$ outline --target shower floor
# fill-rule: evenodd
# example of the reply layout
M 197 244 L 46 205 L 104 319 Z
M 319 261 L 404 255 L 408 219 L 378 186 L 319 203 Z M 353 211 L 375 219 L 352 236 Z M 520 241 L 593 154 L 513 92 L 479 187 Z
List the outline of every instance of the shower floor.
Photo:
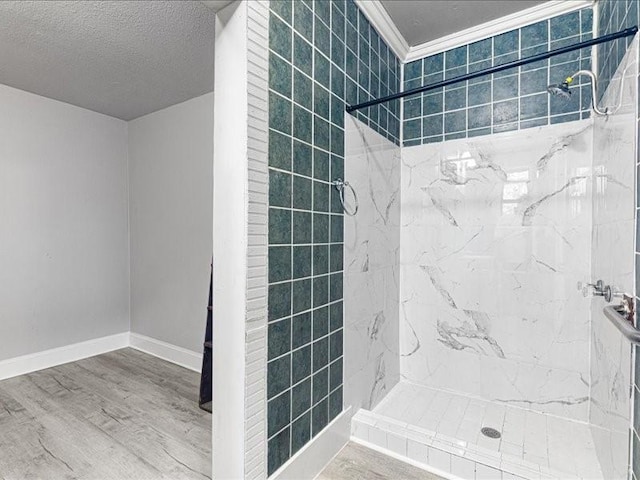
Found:
M 550 478 L 583 479 L 603 479 L 588 424 L 409 383 L 400 381 L 372 412 L 361 411 L 354 418 L 354 437 L 393 451 L 436 468 L 466 478 L 498 478 L 499 470 L 512 474 L 501 478 L 545 479 Z M 502 433 L 501 438 L 493 439 L 485 436 L 479 431 L 484 427 L 491 427 Z M 478 476 L 478 470 L 486 471 L 485 476 Z M 475 477 L 464 476 L 472 474 L 475 470 Z

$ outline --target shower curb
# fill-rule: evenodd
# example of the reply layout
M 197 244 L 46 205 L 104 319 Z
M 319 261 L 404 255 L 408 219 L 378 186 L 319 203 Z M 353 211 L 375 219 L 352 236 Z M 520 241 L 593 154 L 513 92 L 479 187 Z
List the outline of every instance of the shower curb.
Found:
M 362 409 L 353 416 L 351 427 L 351 435 L 354 440 L 364 442 L 393 453 L 394 455 L 418 464 L 427 470 L 434 469 L 470 480 L 500 479 L 505 480 L 546 480 L 580 478 L 572 477 L 568 473 L 550 469 L 508 455 L 502 454 L 409 424 L 375 413 Z

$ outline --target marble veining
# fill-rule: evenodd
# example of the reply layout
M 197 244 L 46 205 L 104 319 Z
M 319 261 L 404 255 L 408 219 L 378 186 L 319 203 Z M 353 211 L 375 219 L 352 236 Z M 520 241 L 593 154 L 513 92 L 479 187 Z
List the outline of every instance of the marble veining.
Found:
M 400 268 L 400 377 L 409 381 L 584 421 L 588 418 L 590 301 L 577 292 L 576 283 L 591 277 L 592 161 L 593 121 L 584 121 L 517 132 L 403 148 L 401 165 Z M 613 178 L 624 183 L 625 178 L 608 171 Z
M 399 316 L 400 312 L 399 293 L 400 217 L 400 148 L 349 115 L 345 115 L 345 179 L 353 185 L 359 200 L 359 211 L 354 217 L 345 217 L 344 241 L 345 245 L 344 255 L 345 275 L 344 279 L 345 339 L 345 406 L 351 406 L 354 413 L 360 408 L 374 408 L 399 380 Z
M 552 145 L 548 151 L 537 161 L 537 169 L 541 172 L 545 170 L 550 161 L 559 153 L 566 150 L 567 148 L 571 146 L 574 140 L 582 140 L 582 135 L 586 129 L 591 128 L 590 125 L 575 133 L 566 135 L 562 137 Z
M 538 209 L 543 203 L 557 195 L 561 193 L 580 182 L 585 182 L 588 177 L 584 176 L 575 176 L 577 177 L 570 178 L 565 185 L 564 185 L 559 189 L 547 194 L 526 208 L 523 214 L 522 225 L 525 226 L 530 226 L 536 213 Z

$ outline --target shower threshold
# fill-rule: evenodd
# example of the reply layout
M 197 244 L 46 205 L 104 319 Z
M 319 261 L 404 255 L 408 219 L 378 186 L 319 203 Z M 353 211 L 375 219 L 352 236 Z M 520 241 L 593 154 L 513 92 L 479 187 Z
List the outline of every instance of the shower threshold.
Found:
M 543 480 L 550 479 L 603 479 L 589 424 L 507 405 L 400 381 L 372 411 L 359 410 L 352 420 L 352 438 L 385 450 L 443 473 L 447 473 L 463 479 Z M 492 438 L 481 433 L 486 426 L 500 433 L 500 438 Z

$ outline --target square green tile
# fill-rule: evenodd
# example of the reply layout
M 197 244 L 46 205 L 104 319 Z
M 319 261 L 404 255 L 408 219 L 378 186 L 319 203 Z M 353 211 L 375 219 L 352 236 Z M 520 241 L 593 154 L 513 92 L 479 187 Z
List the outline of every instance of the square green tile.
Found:
M 343 394 L 342 387 L 340 387 L 332 392 L 329 397 L 329 414 L 328 421 L 330 422 L 336 418 L 343 410 Z
M 298 418 L 292 423 L 291 430 L 291 455 L 293 455 L 299 451 L 311 438 L 311 411 L 309 411 Z M 310 394 L 310 385 L 309 387 L 309 396 Z M 311 382 L 309 378 L 309 386 Z
M 342 328 L 343 324 L 343 302 L 338 302 L 330 304 L 330 329 L 332 332 L 340 328 Z
M 268 248 L 268 272 L 269 282 L 272 283 L 279 282 L 291 279 L 291 271 L 292 267 L 291 262 L 291 246 L 273 246 Z
M 548 113 L 548 106 L 549 96 L 546 92 L 541 94 L 520 98 L 520 120 L 527 120 L 542 117 L 546 117 Z
M 282 18 L 287 23 L 291 24 L 292 20 L 292 14 L 293 0 L 271 0 L 269 5 L 271 10 Z
M 292 392 L 292 418 L 297 418 L 311 408 L 311 378 L 307 378 L 306 380 L 293 387 Z M 306 426 L 307 430 L 309 430 L 309 426 Z
M 292 319 L 292 348 L 296 349 L 311 342 L 312 336 L 312 316 L 311 312 L 307 312 L 294 316 Z
M 305 311 L 311 309 L 312 287 L 312 283 L 311 279 L 306 279 L 292 282 L 292 311 L 294 315 Z
M 312 437 L 314 437 L 320 433 L 328 424 L 328 398 L 325 399 L 313 407 L 312 412 Z
M 327 274 L 329 270 L 329 245 L 314 245 L 313 250 L 313 276 Z
M 308 277 L 312 275 L 312 257 L 311 253 L 312 251 L 311 246 L 293 246 L 293 278 L 296 279 Z
M 269 48 L 285 59 L 290 60 L 292 51 L 291 36 L 291 28 L 285 23 L 274 15 L 270 15 L 269 20 Z
M 301 107 L 294 105 L 293 132 L 293 138 L 310 144 L 312 140 L 312 113 Z
M 313 89 L 312 87 L 313 83 L 311 79 L 300 71 L 295 69 L 293 74 L 294 80 L 294 86 L 293 90 L 294 96 L 294 101 L 308 109 L 311 110 L 313 106 Z
M 292 286 L 290 282 L 286 282 L 280 284 L 270 285 L 268 289 L 268 320 L 270 321 L 275 320 L 289 316 L 291 313 L 291 306 L 292 294 L 291 290 Z
M 329 337 L 325 337 L 319 340 L 313 342 L 313 371 L 316 372 L 321 370 L 327 366 L 329 362 Z
M 313 66 L 313 47 L 308 43 L 299 35 L 295 33 L 293 43 L 293 65 L 311 77 L 312 74 Z
M 292 177 L 290 174 L 270 169 L 269 172 L 269 206 L 291 207 Z
M 292 105 L 289 100 L 275 93 L 271 92 L 269 94 L 269 126 L 285 134 L 291 134 L 292 116 Z
M 297 140 L 293 140 L 293 171 L 296 173 L 307 176 L 312 176 L 312 147 Z
M 275 208 L 269 208 L 269 244 L 291 244 L 292 235 L 291 210 Z
M 291 319 L 287 318 L 286 319 L 271 323 L 268 326 L 268 360 L 281 356 L 291 350 Z
M 341 300 L 343 297 L 343 273 L 335 273 L 330 276 L 330 301 L 332 302 L 337 300 Z
M 294 30 L 310 42 L 313 40 L 313 13 L 303 2 L 295 1 L 293 14 L 294 22 Z
M 269 55 L 269 88 L 287 97 L 291 97 L 291 82 L 292 68 L 291 64 L 275 55 Z
M 330 118 L 329 114 L 330 110 L 330 96 L 329 91 L 318 84 L 314 85 L 313 100 L 314 98 L 313 106 L 313 110 L 315 114 L 320 116 L 328 121 Z
M 320 180 L 329 181 L 330 163 L 329 158 L 329 154 L 326 152 L 318 149 L 314 149 L 314 178 Z
M 313 277 L 313 306 L 317 307 L 325 305 L 328 303 L 329 293 L 329 277 L 326 275 L 319 277 Z
M 329 197 L 330 193 L 329 188 L 330 188 L 329 184 L 313 181 L 313 210 L 319 212 L 329 212 Z
M 336 155 L 331 155 L 331 167 L 330 180 L 333 181 L 339 178 L 344 180 L 344 160 L 342 156 Z
M 331 122 L 335 125 L 344 128 L 344 124 L 345 104 L 343 100 L 339 97 L 335 95 L 331 95 Z
M 307 178 L 294 175 L 293 178 L 293 208 L 303 210 L 312 210 L 312 181 Z
M 344 142 L 345 144 L 344 135 L 344 131 L 341 127 L 334 125 L 330 125 L 330 145 L 331 153 L 335 155 L 342 156 L 344 155 Z
M 327 57 L 316 51 L 314 53 L 314 79 L 327 89 L 331 88 L 330 87 L 330 78 L 331 74 L 330 69 L 330 63 Z
M 519 89 L 519 77 L 516 75 L 506 77 L 494 78 L 493 83 L 493 100 L 494 102 L 517 97 Z
M 290 137 L 271 129 L 269 131 L 269 166 L 285 170 L 291 170 L 291 158 L 292 154 L 291 147 L 291 137 Z
M 332 244 L 330 247 L 330 271 L 332 272 L 343 271 L 343 244 Z
M 496 125 L 512 122 L 517 120 L 519 115 L 518 106 L 518 99 L 499 102 L 493 103 L 493 124 Z
M 317 20 L 317 16 L 314 25 L 314 46 L 321 52 L 328 57 L 331 55 L 330 45 L 330 41 L 331 35 L 329 28 L 322 22 Z
M 310 244 L 312 241 L 312 214 L 308 212 L 304 212 L 292 211 L 292 228 L 293 244 Z
M 267 366 L 267 386 L 268 398 L 270 399 L 278 395 L 285 390 L 290 387 L 291 355 L 287 355 L 270 361 Z M 281 428 L 282 424 L 277 427 Z
M 269 476 L 284 464 L 290 457 L 290 428 L 285 428 L 268 441 L 267 475 Z
M 314 403 L 317 403 L 327 396 L 329 392 L 329 370 L 327 366 L 313 375 L 313 384 L 312 393 L 313 397 L 312 399 Z
M 329 333 L 329 308 L 330 307 L 326 306 L 313 310 L 313 317 L 312 315 L 313 323 L 313 339 L 316 340 L 323 337 Z
M 468 111 L 468 128 L 471 129 L 482 128 L 491 125 L 491 117 L 492 109 L 490 105 L 485 105 L 477 107 L 471 108 Z

